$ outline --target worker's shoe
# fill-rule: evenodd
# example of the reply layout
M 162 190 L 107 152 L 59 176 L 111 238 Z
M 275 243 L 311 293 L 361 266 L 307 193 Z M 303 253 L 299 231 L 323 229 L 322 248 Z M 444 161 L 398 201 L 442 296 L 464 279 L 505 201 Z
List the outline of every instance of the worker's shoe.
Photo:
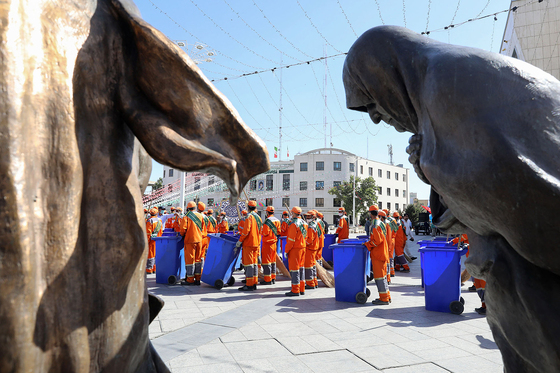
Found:
M 316 287 L 315 286 L 311 286 L 306 284 L 305 287 L 305 289 L 315 289 Z
M 393 273 L 389 275 L 391 276 L 389 277 L 394 277 L 396 275 Z
M 304 294 L 305 296 L 305 292 L 300 292 L 299 294 L 303 296 Z
M 482 315 L 486 315 L 486 307 L 481 307 L 479 308 L 475 308 L 475 310 L 478 314 Z
M 472 285 L 472 286 L 468 288 L 469 292 L 475 292 L 477 291 L 475 285 Z
M 201 281 L 199 280 L 195 280 L 193 284 L 197 286 L 200 286 L 201 285 Z
M 186 280 L 182 280 L 181 283 L 181 285 L 191 286 L 194 285 L 194 282 L 190 282 Z
M 241 282 L 245 284 L 246 282 L 246 280 L 242 280 Z
M 275 284 L 275 279 L 272 279 L 272 284 Z
M 251 291 L 256 290 L 256 285 L 250 286 L 244 285 L 244 286 L 237 289 L 240 291 Z
M 412 260 L 416 260 L 418 258 L 413 256 L 409 258 Z
M 299 296 L 301 294 L 299 293 L 293 293 L 291 290 L 290 292 L 286 292 L 285 295 L 291 297 L 295 296 Z
M 372 304 L 375 305 L 389 305 L 390 303 L 390 301 L 383 301 L 379 299 L 376 299 L 372 301 Z
M 403 269 L 402 273 L 409 273 L 410 271 L 410 269 Z
M 263 281 L 265 280 L 261 281 L 258 283 L 261 285 L 271 285 L 274 283 L 271 281 Z

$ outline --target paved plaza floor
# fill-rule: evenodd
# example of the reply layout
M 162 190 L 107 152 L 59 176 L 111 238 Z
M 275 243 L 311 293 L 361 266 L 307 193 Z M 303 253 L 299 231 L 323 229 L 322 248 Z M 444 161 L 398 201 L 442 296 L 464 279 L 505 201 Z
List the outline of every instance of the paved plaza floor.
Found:
M 320 283 L 319 289 L 306 291 L 304 296 L 287 298 L 283 294 L 291 289 L 288 277 L 280 276 L 275 286 L 259 286 L 256 292 L 238 292 L 243 276 L 241 272 L 235 272 L 236 285 L 218 290 L 208 285 L 190 286 L 156 284 L 154 275 L 149 275 L 147 280 L 149 291 L 162 297 L 167 304 L 150 326 L 150 337 L 159 354 L 174 373 L 191 372 L 292 372 L 296 373 L 309 372 L 334 373 L 353 372 L 416 373 L 463 372 L 491 373 L 504 371 L 501 357 L 485 318 L 473 310 L 481 305 L 477 294 L 466 290 L 471 281 L 461 288 L 465 302 L 465 312 L 459 315 L 426 311 L 424 307 L 424 292 L 420 284 L 420 258 L 410 264 L 411 272 L 407 274 L 397 273 L 390 287 L 393 302 L 387 306 L 373 306 L 370 301 L 378 296 L 374 282 L 367 285 L 373 294 L 365 305 L 335 301 L 335 290 Z M 417 255 L 418 246 L 414 245 L 411 252 Z

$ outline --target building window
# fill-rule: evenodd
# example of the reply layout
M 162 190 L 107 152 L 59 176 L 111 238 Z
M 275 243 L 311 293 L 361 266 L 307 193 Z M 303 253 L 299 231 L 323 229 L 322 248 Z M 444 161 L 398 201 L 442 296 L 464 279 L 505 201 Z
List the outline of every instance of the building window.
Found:
M 379 209 L 383 209 L 383 203 L 380 201 L 378 201 L 378 207 Z
M 250 183 L 250 189 L 251 191 L 255 191 L 257 187 L 257 180 L 251 180 Z
M 164 169 L 163 174 L 163 178 L 167 177 L 165 175 L 165 173 L 166 171 Z
M 307 207 L 307 198 L 300 198 L 299 201 L 300 207 Z
M 171 169 L 169 171 L 169 177 L 173 177 L 174 171 L 175 170 Z
M 316 190 L 324 190 L 324 181 L 316 181 Z
M 391 190 L 392 189 L 388 188 L 385 190 L 387 191 L 386 195 L 389 196 L 391 196 Z
M 324 198 L 316 198 L 315 201 L 315 207 L 324 207 Z
M 290 207 L 290 198 L 288 197 L 284 197 L 286 198 L 282 198 L 282 206 L 286 207 Z
M 378 194 L 381 195 L 382 195 L 382 187 L 378 187 Z
M 273 189 L 273 175 L 266 175 L 266 190 L 268 191 L 272 191 Z
M 342 206 L 341 201 L 341 199 L 337 198 L 333 198 L 333 207 L 340 207 Z
M 283 177 L 283 190 L 285 191 L 289 191 L 290 189 L 290 175 L 288 174 L 284 174 Z
M 324 162 L 320 161 L 322 162 L 316 162 L 316 170 L 319 171 L 323 171 L 324 169 Z
M 378 169 L 378 177 L 381 178 L 382 178 L 382 170 L 380 169 Z
M 406 174 L 403 174 L 403 182 L 406 182 Z
M 341 186 L 341 181 L 333 181 L 333 187 L 337 187 Z
M 210 207 L 214 205 L 214 198 L 208 198 L 207 203 L 207 207 Z
M 200 177 L 195 177 L 194 190 L 199 190 L 200 188 Z
M 300 181 L 300 190 L 307 190 L 308 186 L 308 185 L 307 181 Z
M 355 167 L 354 163 L 349 163 L 349 168 L 350 172 L 354 172 L 355 171 Z
M 395 210 L 399 210 L 399 203 L 395 203 Z
M 397 173 L 395 173 L 395 180 L 399 180 L 399 174 Z
M 373 168 L 371 167 L 369 167 L 369 176 L 373 176 Z
M 406 190 L 403 190 L 403 195 L 402 193 L 403 197 L 407 198 L 406 197 Z
M 363 174 L 363 165 L 360 165 L 360 174 Z
M 387 204 L 387 209 L 390 210 L 391 208 L 391 204 L 389 201 Z
M 390 179 L 390 171 L 387 171 L 387 179 Z
M 397 189 L 395 189 L 395 197 L 399 197 L 399 190 Z
M 307 171 L 308 169 L 308 164 L 307 162 L 303 162 L 301 163 L 300 164 L 300 171 Z
M 271 198 L 266 198 L 265 201 L 265 205 L 268 206 L 272 206 L 273 204 L 273 199 Z
M 341 171 L 341 162 L 334 162 L 334 163 L 333 167 L 334 171 Z
M 214 176 L 212 176 L 208 178 L 208 185 L 211 185 L 215 183 Z

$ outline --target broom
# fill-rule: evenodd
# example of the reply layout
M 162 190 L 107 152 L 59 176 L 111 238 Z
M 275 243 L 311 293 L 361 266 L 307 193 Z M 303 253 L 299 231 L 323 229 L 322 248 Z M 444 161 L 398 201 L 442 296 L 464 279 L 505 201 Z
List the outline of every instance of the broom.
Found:
M 316 266 L 317 271 L 317 275 L 321 280 L 327 287 L 332 288 L 335 286 L 335 281 L 333 275 L 330 273 L 325 269 L 319 265 Z

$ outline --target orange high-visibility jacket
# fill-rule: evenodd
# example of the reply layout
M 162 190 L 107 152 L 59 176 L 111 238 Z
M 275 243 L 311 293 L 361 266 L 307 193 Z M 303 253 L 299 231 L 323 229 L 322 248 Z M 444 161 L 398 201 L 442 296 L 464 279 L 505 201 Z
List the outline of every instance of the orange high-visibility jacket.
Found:
M 321 233 L 321 237 L 319 237 L 319 249 L 325 248 L 324 247 L 325 232 L 323 222 L 319 220 L 318 222 L 317 220 L 317 224 L 319 228 Z
M 462 234 L 462 235 L 457 237 L 450 241 L 455 245 L 457 245 L 459 241 L 460 238 L 461 240 L 461 242 L 464 243 L 469 244 L 468 236 L 466 234 Z
M 205 225 L 204 220 L 202 214 L 196 212 L 192 212 L 199 220 L 201 224 L 201 228 L 199 228 L 192 219 L 188 217 L 188 214 L 183 217 L 180 224 L 179 231 L 181 235 L 184 235 L 185 239 L 185 244 L 190 243 L 198 243 L 202 242 L 203 236 L 203 231 L 205 231 Z
M 342 216 L 339 220 L 338 229 L 337 227 L 336 234 L 338 234 L 338 240 L 347 239 L 349 236 L 349 228 L 347 218 L 346 216 Z
M 264 224 L 263 222 L 262 234 L 262 238 L 263 244 L 266 243 L 272 244 L 277 242 L 277 236 L 273 231 L 266 223 L 267 219 L 268 221 L 269 219 L 276 228 L 277 234 L 280 234 L 281 226 L 281 224 L 279 220 L 273 216 L 266 218 Z
M 217 231 L 217 224 L 216 219 L 212 216 L 208 216 L 208 222 L 207 229 L 208 233 L 216 233 Z
M 308 225 L 306 240 L 306 250 L 317 251 L 319 248 L 319 239 L 317 229 L 320 229 L 317 224 L 313 225 Z
M 282 219 L 280 232 L 280 236 L 287 236 L 288 229 L 289 225 L 288 221 L 287 221 L 284 219 Z
M 217 229 L 218 233 L 225 233 L 227 232 L 229 227 L 228 228 L 228 223 L 226 219 L 224 217 L 221 222 L 217 224 Z
M 259 229 L 256 218 L 252 214 L 248 214 L 248 215 L 244 222 L 243 229 L 240 236 L 239 241 L 242 242 L 244 247 L 256 247 L 260 246 L 261 242 L 261 235 L 262 227 Z
M 393 249 L 394 242 L 393 241 L 393 234 L 392 230 L 388 221 L 387 220 L 385 224 L 386 230 L 386 236 L 387 246 L 389 251 Z
M 300 230 L 297 226 L 295 222 L 289 225 L 286 244 L 285 253 L 289 253 L 293 249 L 306 249 L 306 237 L 303 236 Z M 302 221 L 304 226 L 307 231 L 308 228 L 307 223 Z M 300 217 L 296 218 L 301 220 Z
M 152 242 L 151 236 L 154 235 L 161 236 L 161 231 L 163 230 L 161 226 L 161 220 L 155 216 L 152 216 L 151 218 L 146 221 L 146 230 L 147 234 L 148 242 Z M 158 227 L 158 223 L 159 225 L 159 230 Z
M 239 234 L 241 234 L 243 231 L 246 217 L 245 219 L 240 219 L 238 222 L 238 227 L 237 229 Z
M 210 223 L 207 216 L 201 212 L 198 213 L 203 217 L 202 224 L 203 222 L 202 237 L 204 239 L 206 239 L 208 234 L 208 226 Z
M 405 231 L 405 228 L 401 221 L 399 220 L 398 224 L 398 228 L 395 237 L 395 251 L 397 255 L 401 255 L 404 248 L 406 244 L 407 238 Z
M 381 227 L 382 222 L 377 217 L 372 223 L 372 228 L 370 238 L 365 244 L 370 252 L 372 259 L 380 261 L 389 261 L 388 252 L 387 242 L 385 236 Z

